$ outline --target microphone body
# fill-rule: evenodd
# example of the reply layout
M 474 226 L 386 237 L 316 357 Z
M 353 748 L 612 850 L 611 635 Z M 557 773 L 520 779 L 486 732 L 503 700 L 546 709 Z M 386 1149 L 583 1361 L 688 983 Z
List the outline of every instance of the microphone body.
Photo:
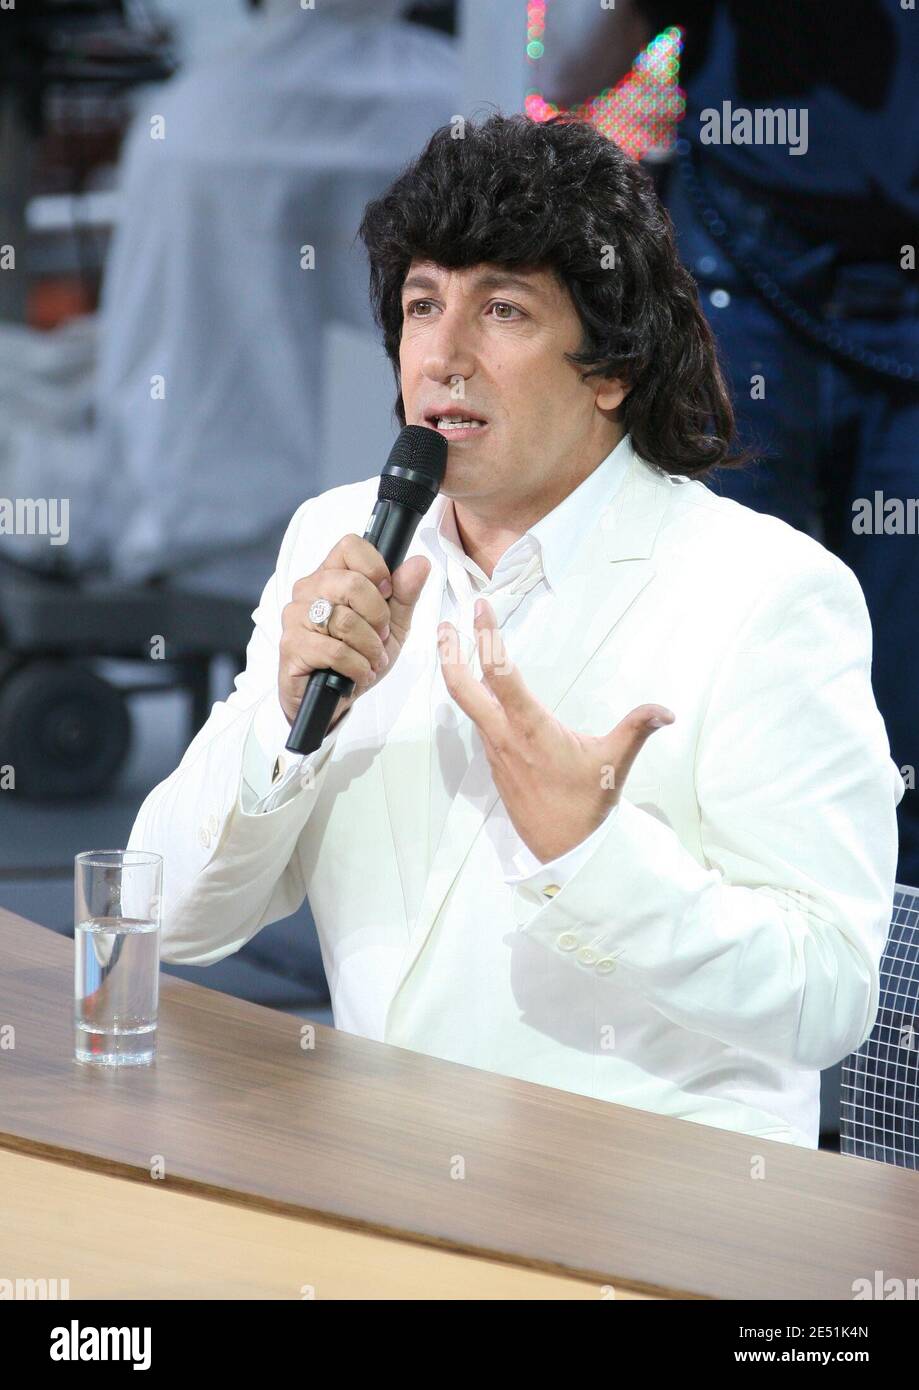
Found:
M 397 438 L 381 476 L 378 498 L 363 536 L 378 550 L 391 575 L 403 561 L 419 522 L 438 493 L 446 466 L 447 442 L 437 431 L 421 426 L 406 426 Z M 309 754 L 321 746 L 340 700 L 349 698 L 354 688 L 354 680 L 332 670 L 318 669 L 311 674 L 286 746 L 288 751 L 298 754 Z

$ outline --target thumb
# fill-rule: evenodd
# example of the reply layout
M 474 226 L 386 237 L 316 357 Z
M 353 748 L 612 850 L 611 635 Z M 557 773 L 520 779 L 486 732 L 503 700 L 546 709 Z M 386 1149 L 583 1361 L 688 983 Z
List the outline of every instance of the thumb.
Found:
M 646 704 L 633 709 L 603 740 L 604 761 L 610 763 L 615 770 L 617 787 L 621 789 L 635 760 L 648 738 L 661 726 L 675 722 L 675 714 L 662 705 Z
M 392 573 L 393 592 L 389 600 L 391 630 L 401 646 L 409 630 L 414 609 L 431 569 L 431 561 L 426 557 L 416 555 L 407 560 Z

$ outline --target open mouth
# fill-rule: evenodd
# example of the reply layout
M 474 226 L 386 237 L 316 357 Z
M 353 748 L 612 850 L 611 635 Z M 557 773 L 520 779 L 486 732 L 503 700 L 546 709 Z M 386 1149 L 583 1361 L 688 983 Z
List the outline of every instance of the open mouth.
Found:
M 453 409 L 442 413 L 435 408 L 424 412 L 424 423 L 436 430 L 449 440 L 458 440 L 472 437 L 487 429 L 488 423 L 485 419 L 472 412 Z

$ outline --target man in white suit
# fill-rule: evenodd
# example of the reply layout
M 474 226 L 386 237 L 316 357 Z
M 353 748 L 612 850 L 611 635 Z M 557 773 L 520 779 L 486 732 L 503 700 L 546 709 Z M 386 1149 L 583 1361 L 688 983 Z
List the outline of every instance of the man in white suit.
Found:
M 897 848 L 895 806 L 904 791 L 870 684 L 871 632 L 862 593 L 852 573 L 814 539 L 715 494 L 700 479 L 715 465 L 730 466 L 732 415 L 707 326 L 647 174 L 587 125 L 494 116 L 456 139 L 446 127 L 362 219 L 374 309 L 397 376 L 399 421 L 436 428 L 450 441 L 443 488 L 394 574 L 361 536 L 376 497 L 377 478 L 336 488 L 304 503 L 292 518 L 255 615 L 246 666 L 174 771 L 143 803 L 129 843 L 165 855 L 164 960 L 209 965 L 310 899 L 339 1028 L 469 1065 L 762 1138 L 817 1145 L 820 1073 L 866 1039 L 877 1013 L 878 969 L 892 903 Z M 283 750 L 310 672 L 331 666 L 356 680 L 319 750 L 300 760 Z

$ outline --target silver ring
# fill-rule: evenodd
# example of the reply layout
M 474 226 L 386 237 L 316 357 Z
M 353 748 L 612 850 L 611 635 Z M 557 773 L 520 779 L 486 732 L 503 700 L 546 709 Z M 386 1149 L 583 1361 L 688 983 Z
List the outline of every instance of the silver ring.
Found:
M 313 600 L 309 608 L 308 617 L 313 624 L 328 634 L 328 621 L 333 610 L 333 604 L 326 598 L 320 597 Z

